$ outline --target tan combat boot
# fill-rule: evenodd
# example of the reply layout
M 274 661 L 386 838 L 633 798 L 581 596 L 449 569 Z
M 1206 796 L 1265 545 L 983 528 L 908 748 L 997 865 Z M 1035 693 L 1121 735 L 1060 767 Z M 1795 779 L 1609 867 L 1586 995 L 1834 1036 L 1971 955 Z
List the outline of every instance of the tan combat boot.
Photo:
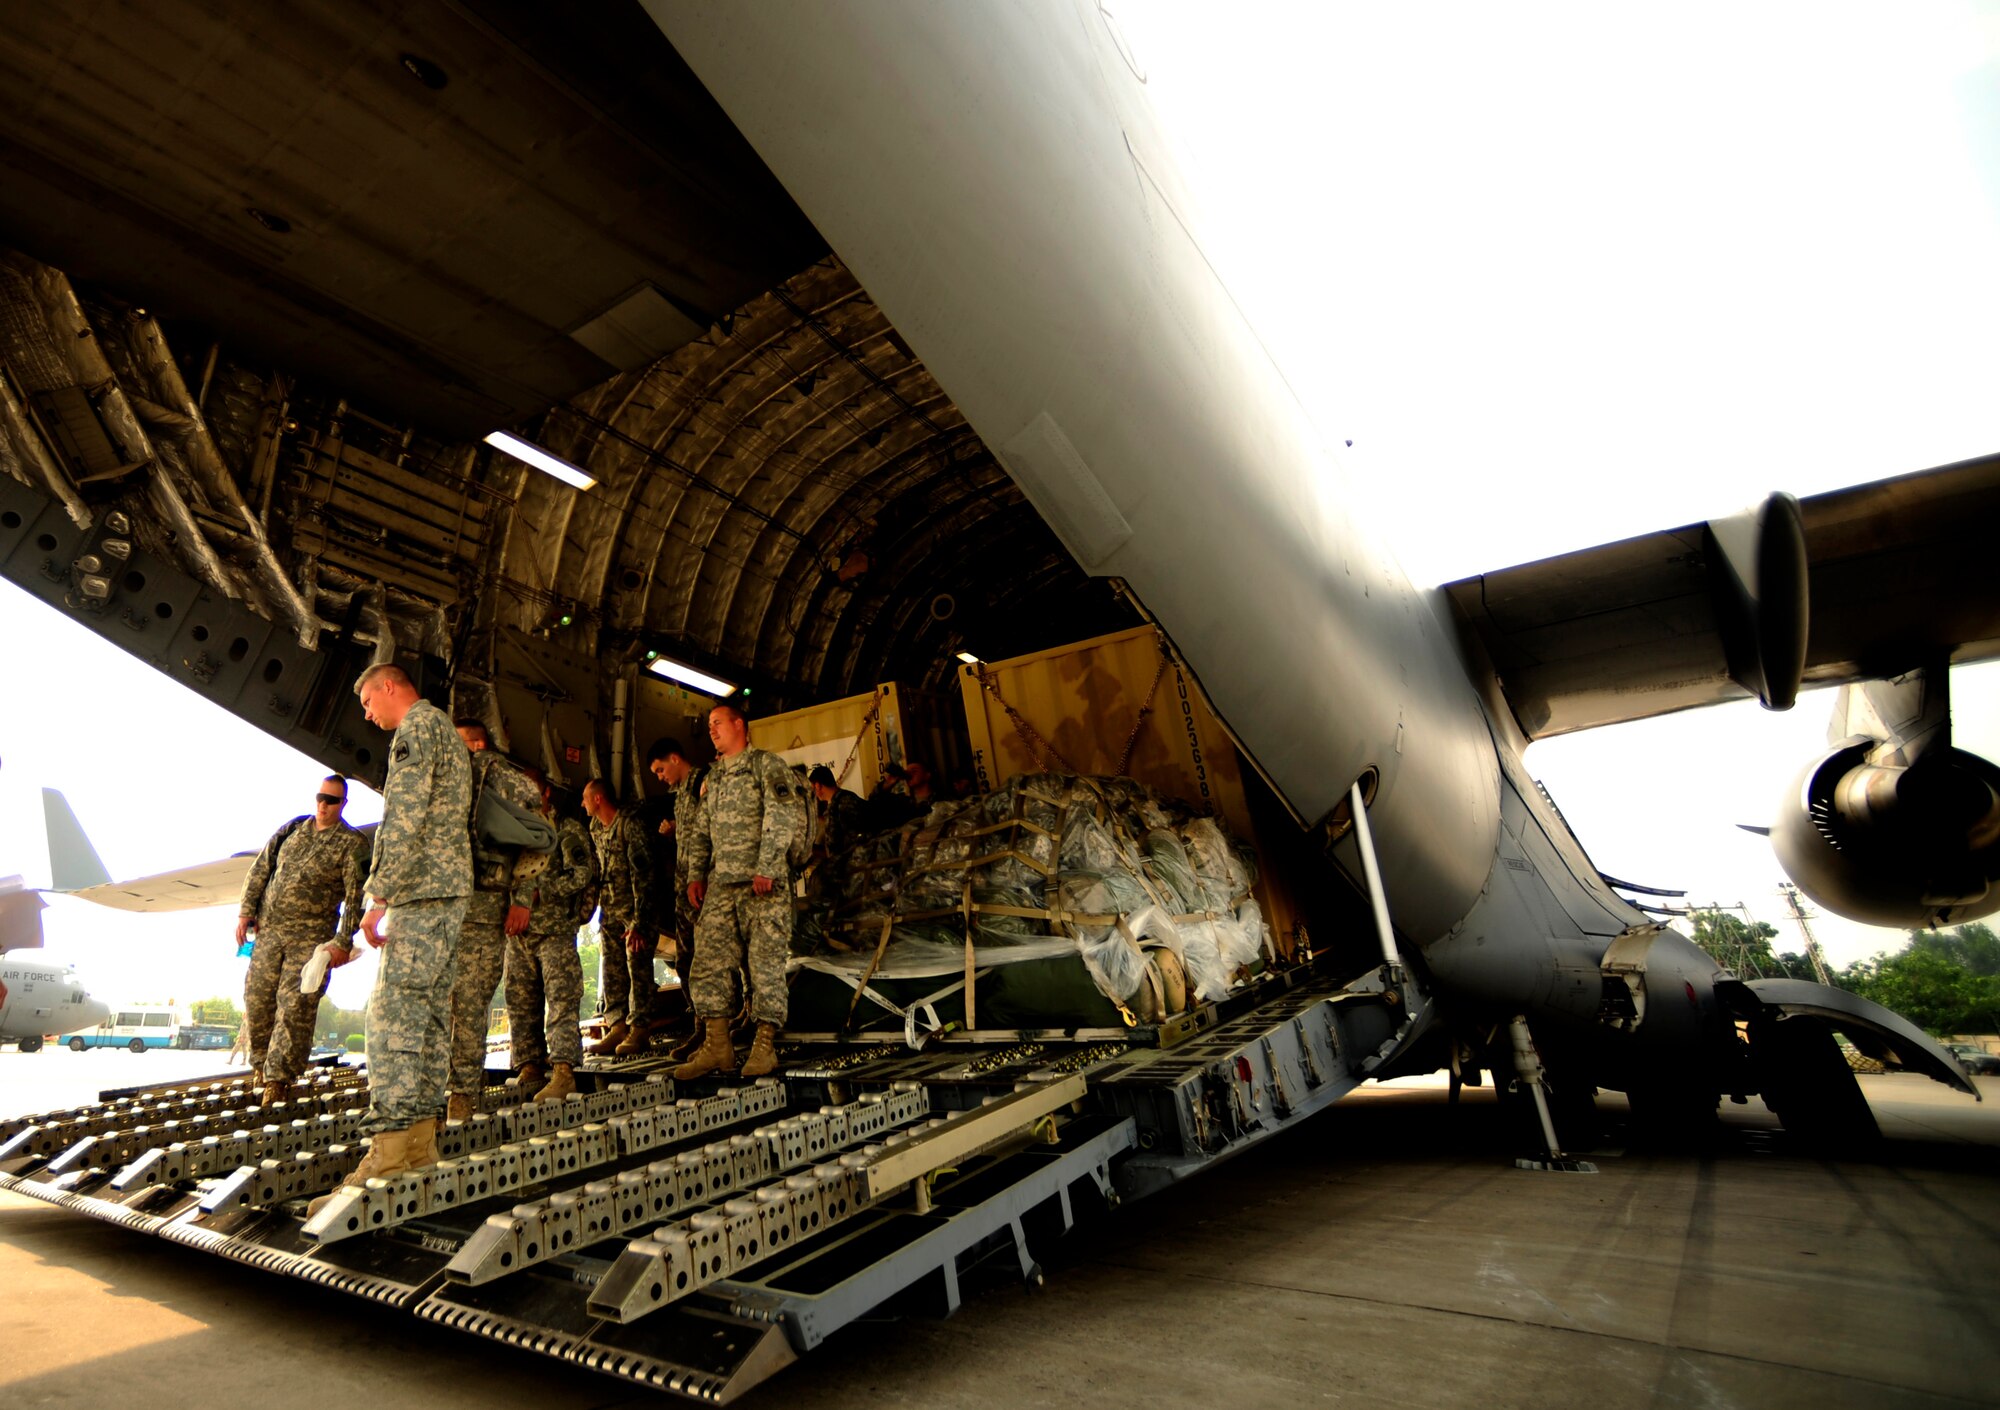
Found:
M 702 1046 L 690 1059 L 673 1070 L 672 1076 L 675 1081 L 685 1081 L 714 1072 L 726 1072 L 735 1065 L 735 1053 L 729 1037 L 729 1022 L 727 1018 L 706 1018 L 705 1023 L 705 1039 Z
M 435 1140 L 437 1124 L 435 1118 L 427 1118 L 414 1123 L 407 1132 L 407 1160 L 409 1169 L 418 1169 L 434 1165 L 438 1162 L 439 1156 Z
M 759 1022 L 750 1052 L 740 1071 L 740 1076 L 747 1078 L 763 1077 L 778 1069 L 778 1060 L 775 1046 L 779 1030 L 777 1025 L 769 1022 Z
M 260 1107 L 267 1108 L 289 1100 L 291 1092 L 291 1083 L 283 1081 L 268 1081 L 264 1087 L 260 1102 Z
M 685 1061 L 695 1053 L 705 1042 L 705 1027 L 702 1021 L 697 1018 L 693 1022 L 688 1032 L 672 1044 L 666 1056 L 677 1063 Z
M 462 1122 L 470 1120 L 476 1111 L 476 1105 L 472 1096 L 468 1093 L 449 1093 L 446 1112 L 446 1122 Z
M 411 1168 L 409 1158 L 411 1128 L 377 1133 L 371 1138 L 369 1149 L 353 1172 L 345 1179 L 344 1184 L 357 1186 L 372 1178 L 387 1178 Z
M 625 1021 L 619 1020 L 588 1048 L 589 1056 L 611 1056 L 622 1042 L 629 1036 L 630 1030 Z
M 547 1080 L 547 1075 L 541 1063 L 531 1061 L 521 1065 L 516 1078 L 516 1086 L 523 1091 L 531 1094 L 537 1091 Z
M 619 1043 L 615 1050 L 615 1056 L 626 1057 L 647 1054 L 650 1050 L 649 1030 L 646 1025 L 642 1022 L 630 1026 L 627 1036 Z
M 570 1063 L 554 1063 L 550 1080 L 533 1094 L 533 1101 L 560 1100 L 577 1091 Z
M 369 1148 L 354 1171 L 343 1179 L 342 1186 L 362 1186 L 368 1178 L 385 1178 L 402 1173 L 410 1168 L 409 1153 L 410 1129 L 375 1133 L 372 1137 Z M 337 1190 L 317 1197 L 308 1205 L 307 1220 L 317 1215 L 333 1198 Z

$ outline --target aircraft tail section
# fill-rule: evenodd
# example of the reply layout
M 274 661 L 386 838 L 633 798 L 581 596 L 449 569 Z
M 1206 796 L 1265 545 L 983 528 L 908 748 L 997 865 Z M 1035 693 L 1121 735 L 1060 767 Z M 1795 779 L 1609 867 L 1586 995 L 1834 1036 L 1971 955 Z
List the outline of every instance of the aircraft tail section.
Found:
M 55 789 L 44 788 L 42 792 L 44 817 L 51 870 L 50 889 L 62 891 L 80 890 L 108 883 L 111 877 L 63 794 Z

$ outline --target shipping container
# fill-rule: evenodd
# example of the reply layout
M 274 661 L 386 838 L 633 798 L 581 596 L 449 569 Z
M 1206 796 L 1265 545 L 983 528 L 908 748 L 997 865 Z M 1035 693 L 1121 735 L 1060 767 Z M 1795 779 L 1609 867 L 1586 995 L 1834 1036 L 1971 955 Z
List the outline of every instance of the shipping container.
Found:
M 887 765 L 921 761 L 931 770 L 941 797 L 958 778 L 970 779 L 970 757 L 962 712 L 957 699 L 892 682 L 878 685 L 874 690 L 750 721 L 752 744 L 778 754 L 790 764 L 829 767 L 841 787 L 865 798 L 873 792 Z

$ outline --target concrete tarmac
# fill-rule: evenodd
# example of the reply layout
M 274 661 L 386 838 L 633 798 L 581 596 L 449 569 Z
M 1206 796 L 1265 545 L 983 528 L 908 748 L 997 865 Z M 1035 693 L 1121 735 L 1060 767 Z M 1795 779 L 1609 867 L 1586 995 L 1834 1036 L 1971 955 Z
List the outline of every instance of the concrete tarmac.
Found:
M 1514 1170 L 1490 1095 L 1472 1091 L 1455 1111 L 1432 1083 L 1365 1089 L 1312 1123 L 1179 1188 L 1120 1210 L 1042 1254 L 1050 1280 L 1037 1294 L 1002 1276 L 971 1280 L 957 1317 L 874 1322 L 853 1327 L 740 1402 L 751 1406 L 1094 1407 L 1479 1407 L 1930 1407 L 2000 1404 L 2000 1080 L 1982 1078 L 1983 1104 L 1911 1075 L 1862 1079 L 1888 1140 L 1878 1159 L 1826 1159 L 1797 1152 L 1762 1107 L 1724 1107 L 1728 1136 L 1709 1154 L 1650 1154 L 1606 1144 L 1592 1176 Z M 0 1193 L 0 1406 L 102 1405 L 450 1407 L 664 1405 L 632 1386 L 22 1198 Z M 0 1056 L 0 1111 L 20 1109 L 17 1056 Z M 1603 1099 L 1615 1135 L 1621 1104 Z M 18 1059 L 82 1062 L 99 1054 Z

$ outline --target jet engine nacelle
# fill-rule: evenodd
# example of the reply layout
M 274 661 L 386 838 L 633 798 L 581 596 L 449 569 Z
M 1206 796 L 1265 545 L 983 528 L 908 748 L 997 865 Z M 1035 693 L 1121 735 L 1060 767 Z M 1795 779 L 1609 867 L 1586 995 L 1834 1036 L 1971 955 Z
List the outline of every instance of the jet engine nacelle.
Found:
M 1850 919 L 1881 926 L 1906 927 L 1962 923 L 2000 910 L 2000 769 L 1981 757 L 1953 748 L 1936 749 L 1906 768 L 1868 761 L 1878 741 L 1859 737 L 1843 743 L 1805 768 L 1774 823 L 1770 837 L 1780 862 L 1797 885 L 1818 904 Z

